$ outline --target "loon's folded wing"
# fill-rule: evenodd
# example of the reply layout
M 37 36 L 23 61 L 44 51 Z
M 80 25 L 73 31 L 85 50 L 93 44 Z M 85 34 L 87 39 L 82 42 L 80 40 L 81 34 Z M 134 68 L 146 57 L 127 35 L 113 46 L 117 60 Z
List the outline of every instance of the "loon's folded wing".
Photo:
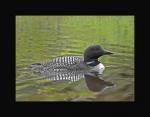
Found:
M 52 60 L 48 62 L 43 64 L 45 66 L 57 67 L 62 68 L 60 67 L 65 67 L 77 64 L 83 61 L 83 57 L 79 56 L 67 56 L 63 57 L 59 57 Z
M 52 71 L 61 71 L 67 69 L 74 69 L 75 66 L 79 64 L 84 60 L 82 56 L 66 56 L 64 57 L 60 57 L 53 59 L 48 62 L 42 63 L 33 64 L 29 66 L 29 69 L 32 71 L 43 73 L 43 72 Z

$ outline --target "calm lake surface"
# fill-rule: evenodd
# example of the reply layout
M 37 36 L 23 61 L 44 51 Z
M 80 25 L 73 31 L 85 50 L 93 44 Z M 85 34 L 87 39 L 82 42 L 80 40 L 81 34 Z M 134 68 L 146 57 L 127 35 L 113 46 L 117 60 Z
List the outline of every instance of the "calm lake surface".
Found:
M 16 101 L 81 101 L 134 101 L 134 81 L 135 83 L 134 74 L 134 16 L 16 16 Z M 105 65 L 105 72 L 104 70 L 101 80 L 108 81 L 113 83 L 114 85 L 107 88 L 103 87 L 99 92 L 95 92 L 91 91 L 88 87 L 87 82 L 92 82 L 87 79 L 81 77 L 76 80 L 69 82 L 65 81 L 51 80 L 42 75 L 33 73 L 26 69 L 33 63 L 43 63 L 53 59 L 54 58 L 62 56 L 82 56 L 85 50 L 88 46 L 98 44 L 108 50 L 112 51 L 114 54 L 110 56 L 103 56 L 98 59 Z M 72 79 L 74 74 L 71 75 Z

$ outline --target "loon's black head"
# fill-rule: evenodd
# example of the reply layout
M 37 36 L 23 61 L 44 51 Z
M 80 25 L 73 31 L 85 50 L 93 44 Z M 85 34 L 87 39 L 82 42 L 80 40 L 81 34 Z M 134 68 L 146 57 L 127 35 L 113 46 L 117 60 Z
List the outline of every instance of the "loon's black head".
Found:
M 113 54 L 112 52 L 106 50 L 99 45 L 93 45 L 89 47 L 85 50 L 84 55 L 84 62 L 87 62 L 94 61 L 98 62 L 98 59 L 100 56 Z

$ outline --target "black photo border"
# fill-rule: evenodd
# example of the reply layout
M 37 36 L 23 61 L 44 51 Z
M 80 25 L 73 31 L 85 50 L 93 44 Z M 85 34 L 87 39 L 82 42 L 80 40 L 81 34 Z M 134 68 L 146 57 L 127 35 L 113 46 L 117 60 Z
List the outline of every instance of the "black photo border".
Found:
M 139 6 L 133 3 L 129 2 L 120 2 L 116 1 L 108 2 L 87 2 L 89 1 L 78 2 L 70 1 L 72 2 L 64 1 L 55 2 L 53 1 L 45 1 L 41 2 L 37 1 L 30 2 L 22 1 L 16 1 L 11 4 L 7 5 L 7 3 L 4 4 L 5 8 L 2 11 L 3 18 L 2 19 L 2 43 L 1 50 L 3 50 L 2 55 L 2 63 L 3 67 L 1 67 L 2 74 L 3 78 L 2 85 L 2 90 L 4 98 L 2 98 L 4 105 L 9 105 L 4 107 L 5 108 L 9 107 L 13 112 L 20 110 L 26 112 L 23 110 L 28 110 L 28 112 L 34 112 L 43 110 L 49 112 L 55 112 L 56 114 L 60 114 L 59 112 L 65 113 L 64 112 L 69 113 L 78 111 L 78 110 L 87 112 L 96 111 L 113 112 L 111 113 L 123 112 L 128 115 L 128 110 L 132 112 L 136 110 L 136 111 L 141 109 L 140 105 L 144 105 L 142 97 L 141 91 L 144 86 L 143 81 L 139 77 L 143 77 L 139 72 L 137 65 L 138 58 L 137 55 L 137 51 L 142 51 L 140 46 L 141 42 L 142 34 L 142 30 L 139 28 L 142 28 L 141 22 L 143 14 Z M 135 102 L 16 102 L 15 98 L 16 96 L 15 91 L 16 86 L 15 85 L 16 73 L 15 69 L 16 65 L 16 41 L 15 17 L 22 15 L 130 15 L 134 16 L 135 20 L 135 77 Z M 138 65 L 143 66 L 139 63 L 138 61 Z M 141 62 L 141 57 L 140 60 Z

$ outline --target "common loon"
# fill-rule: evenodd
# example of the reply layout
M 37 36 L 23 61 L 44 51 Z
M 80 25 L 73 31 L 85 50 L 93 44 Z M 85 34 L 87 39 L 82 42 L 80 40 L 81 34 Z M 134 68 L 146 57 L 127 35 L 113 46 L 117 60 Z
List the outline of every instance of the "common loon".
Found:
M 74 70 L 82 71 L 84 70 L 92 72 L 95 72 L 99 74 L 102 74 L 105 68 L 103 64 L 99 61 L 98 62 L 98 58 L 104 55 L 109 55 L 113 53 L 111 52 L 106 50 L 99 45 L 91 45 L 93 46 L 89 46 L 84 52 L 84 56 L 71 56 L 59 57 L 52 60 L 44 64 L 38 63 L 33 64 L 29 67 L 31 71 L 37 72 L 45 74 L 53 73 L 58 72 L 68 72 Z

